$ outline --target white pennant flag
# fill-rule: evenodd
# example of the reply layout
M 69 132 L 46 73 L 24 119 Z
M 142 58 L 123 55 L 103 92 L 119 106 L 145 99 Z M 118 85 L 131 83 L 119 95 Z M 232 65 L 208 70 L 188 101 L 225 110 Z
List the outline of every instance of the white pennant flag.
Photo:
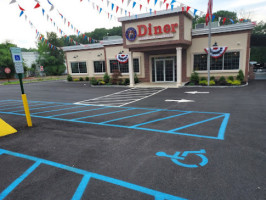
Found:
M 120 12 L 121 10 L 121 16 L 123 13 L 123 9 L 121 7 Z
M 110 2 L 111 1 L 107 0 L 107 8 L 109 6 Z
M 27 15 L 25 15 L 25 21 L 27 21 Z
M 127 6 L 129 6 L 129 5 L 131 1 L 132 0 L 128 0 Z
M 47 16 L 47 22 L 49 18 L 49 17 L 48 13 Z
M 9 4 L 12 4 L 16 2 L 16 0 L 12 0 Z
M 95 3 L 94 2 L 92 3 L 93 9 L 95 9 Z
M 66 18 L 64 18 L 64 24 L 66 24 Z
M 162 7 L 163 3 L 164 2 L 160 1 L 160 9 Z

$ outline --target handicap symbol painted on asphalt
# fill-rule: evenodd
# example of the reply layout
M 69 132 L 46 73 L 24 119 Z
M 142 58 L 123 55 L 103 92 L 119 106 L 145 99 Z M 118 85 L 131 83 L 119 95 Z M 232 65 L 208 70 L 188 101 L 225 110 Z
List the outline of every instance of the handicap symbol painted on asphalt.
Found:
M 183 167 L 192 168 L 196 168 L 201 166 L 201 167 L 205 166 L 208 162 L 208 158 L 204 155 L 202 155 L 206 153 L 207 152 L 203 149 L 199 150 L 201 151 L 185 151 L 180 155 L 181 152 L 177 152 L 173 155 L 168 155 L 164 152 L 157 152 L 156 154 L 157 156 L 171 158 L 172 162 L 173 162 L 178 165 Z M 185 164 L 179 161 L 184 161 L 185 159 L 189 154 L 194 154 L 200 157 L 202 161 L 198 164 Z

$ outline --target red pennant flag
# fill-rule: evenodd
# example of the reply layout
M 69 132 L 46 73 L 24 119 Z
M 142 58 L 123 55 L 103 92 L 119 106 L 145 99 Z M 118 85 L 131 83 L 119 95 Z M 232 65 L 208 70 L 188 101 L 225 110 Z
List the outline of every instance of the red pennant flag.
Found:
M 154 10 L 154 14 L 156 15 L 156 10 Z
M 150 0 L 147 0 L 148 4 L 150 3 Z
M 124 2 L 124 0 L 122 0 L 122 5 Z
M 70 22 L 68 22 L 68 28 L 70 26 Z
M 182 12 L 184 12 L 185 7 L 182 7 Z
M 118 12 L 119 8 L 117 5 L 116 10 L 116 14 Z
M 226 19 L 227 18 L 223 18 L 223 25 L 225 23 Z
M 170 3 L 166 3 L 166 10 L 168 10 L 169 4 Z
M 37 3 L 34 8 L 35 9 L 40 7 L 40 5 L 41 4 Z
M 240 19 L 240 23 L 241 22 L 245 19 L 241 18 L 243 19 Z
M 187 6 L 187 13 L 191 7 L 189 6 Z
M 99 10 L 99 6 L 97 4 L 97 12 Z
M 162 3 L 166 3 L 167 0 L 163 0 L 165 1 Z
M 140 4 L 140 12 L 142 8 L 142 4 Z
M 21 5 L 18 5 L 20 10 L 22 11 L 26 11 L 21 7 L 19 6 Z
M 109 20 L 110 13 L 108 13 L 108 18 Z
M 129 18 L 130 16 L 130 11 L 129 13 Z

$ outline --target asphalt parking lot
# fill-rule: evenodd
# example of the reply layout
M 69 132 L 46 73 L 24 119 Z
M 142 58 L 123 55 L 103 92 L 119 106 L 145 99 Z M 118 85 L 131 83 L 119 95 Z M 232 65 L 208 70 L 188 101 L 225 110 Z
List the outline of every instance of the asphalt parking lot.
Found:
M 251 81 L 248 86 L 240 88 L 188 88 L 157 90 L 145 90 L 147 96 L 137 90 L 127 90 L 130 88 L 93 88 L 85 83 L 70 83 L 59 81 L 25 84 L 25 91 L 28 97 L 33 123 L 32 129 L 27 127 L 20 96 L 20 89 L 18 85 L 0 86 L 0 117 L 17 129 L 18 133 L 0 138 L 0 199 L 86 199 L 115 200 L 152 199 L 161 200 L 165 199 L 218 200 L 228 199 L 255 200 L 264 200 L 266 195 L 266 177 L 265 173 L 266 157 L 266 111 L 266 81 Z M 195 102 L 180 103 L 164 101 L 181 99 L 192 100 Z M 121 95 L 129 101 L 114 105 L 115 99 L 121 99 Z M 189 91 L 208 92 L 210 93 L 187 94 Z

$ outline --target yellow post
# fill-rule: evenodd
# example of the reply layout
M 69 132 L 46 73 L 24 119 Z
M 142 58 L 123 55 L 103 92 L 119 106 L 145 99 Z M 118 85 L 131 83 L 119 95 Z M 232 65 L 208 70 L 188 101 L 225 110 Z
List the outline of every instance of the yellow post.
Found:
M 25 113 L 28 126 L 28 127 L 32 127 L 32 120 L 31 120 L 29 108 L 27 100 L 26 94 L 22 94 L 22 99 L 24 107 L 24 109 Z

